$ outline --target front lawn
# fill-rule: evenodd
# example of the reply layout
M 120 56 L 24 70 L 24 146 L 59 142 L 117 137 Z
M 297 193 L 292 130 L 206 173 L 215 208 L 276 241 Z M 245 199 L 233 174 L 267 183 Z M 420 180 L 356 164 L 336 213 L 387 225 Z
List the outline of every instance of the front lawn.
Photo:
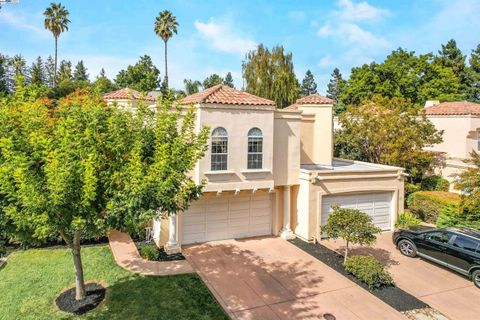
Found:
M 0 269 L 0 319 L 9 319 L 145 319 L 229 319 L 200 278 L 195 274 L 159 277 L 135 275 L 119 267 L 114 261 L 108 246 L 82 248 L 82 257 L 86 281 L 98 281 L 108 286 L 105 302 L 97 309 L 78 317 L 59 311 L 53 302 L 62 289 L 73 286 L 74 280 L 73 264 L 70 249 L 39 249 L 13 253 L 9 257 L 6 265 Z

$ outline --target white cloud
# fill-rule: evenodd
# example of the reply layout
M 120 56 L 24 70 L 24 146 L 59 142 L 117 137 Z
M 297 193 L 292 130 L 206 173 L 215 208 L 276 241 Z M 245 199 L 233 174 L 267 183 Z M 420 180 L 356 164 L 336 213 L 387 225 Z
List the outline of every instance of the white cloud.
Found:
M 195 27 L 202 38 L 207 41 L 207 45 L 211 46 L 214 49 L 224 52 L 239 55 L 243 55 L 247 52 L 255 48 L 256 44 L 254 41 L 243 37 L 237 34 L 231 29 L 229 25 L 215 22 L 211 19 L 206 23 L 196 20 L 195 23 Z
M 306 15 L 305 12 L 301 11 L 291 11 L 289 12 L 288 12 L 287 16 L 289 20 L 295 23 L 301 22 L 305 20 L 306 19 Z
M 330 54 L 326 54 L 328 55 L 323 56 L 320 60 L 318 64 L 318 66 L 322 68 L 326 68 L 331 67 L 335 65 L 335 61 Z
M 340 11 L 336 11 L 335 14 L 336 15 L 343 20 L 348 21 L 373 21 L 378 20 L 388 15 L 389 11 L 385 9 L 375 7 L 369 4 L 365 1 L 363 2 L 355 3 L 350 0 L 339 0 L 338 5 L 341 9 Z
M 33 14 L 29 14 L 25 12 L 18 14 L 12 11 L 6 10 L 3 7 L 0 16 L 0 22 L 9 26 L 15 29 L 29 31 L 32 35 L 36 37 L 43 38 L 51 37 L 51 34 L 45 29 L 38 26 L 43 26 L 43 21 L 41 13 Z

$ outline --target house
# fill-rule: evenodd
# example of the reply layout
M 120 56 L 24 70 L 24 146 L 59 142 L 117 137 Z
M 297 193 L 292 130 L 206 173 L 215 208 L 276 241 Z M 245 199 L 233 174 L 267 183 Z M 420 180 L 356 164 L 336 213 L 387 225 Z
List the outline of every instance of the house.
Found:
M 434 125 L 438 131 L 443 130 L 443 142 L 428 149 L 445 155 L 445 162 L 442 167 L 438 169 L 439 173 L 450 182 L 454 182 L 458 174 L 470 166 L 463 161 L 470 158 L 470 151 L 480 151 L 480 104 L 466 101 L 452 102 L 427 101 L 424 110 L 427 117 Z M 450 186 L 453 192 L 453 185 Z
M 307 241 L 322 239 L 321 227 L 326 223 L 332 205 L 337 204 L 350 208 L 357 208 L 371 215 L 375 224 L 385 230 L 393 229 L 397 214 L 403 210 L 404 179 L 403 168 L 333 158 L 333 101 L 317 94 L 298 99 L 294 105 L 284 109 L 278 109 L 273 101 L 255 96 L 223 85 L 218 85 L 198 93 L 185 97 L 180 103 L 184 105 L 193 105 L 197 111 L 198 126 L 205 125 L 211 128 L 208 150 L 204 158 L 199 161 L 193 173 L 195 179 L 199 184 L 204 178 L 207 182 L 202 197 L 193 203 L 188 211 L 163 219 L 159 219 L 153 222 L 154 239 L 158 245 L 164 245 L 170 253 L 180 250 L 181 245 L 224 239 L 269 235 L 277 235 L 287 239 L 298 237 Z
M 156 100 L 158 94 L 155 92 L 151 92 L 145 95 L 136 90 L 129 88 L 123 88 L 106 94 L 102 97 L 107 101 L 108 104 L 116 103 L 119 106 L 126 108 L 134 108 L 140 103 L 150 104 L 154 104 Z

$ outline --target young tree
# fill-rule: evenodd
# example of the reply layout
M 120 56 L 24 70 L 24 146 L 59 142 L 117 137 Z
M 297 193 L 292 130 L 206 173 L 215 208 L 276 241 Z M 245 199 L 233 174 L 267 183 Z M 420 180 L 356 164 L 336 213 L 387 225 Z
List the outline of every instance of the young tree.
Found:
M 83 60 L 80 60 L 75 67 L 75 69 L 73 75 L 73 80 L 76 81 L 87 81 L 89 80 L 89 76 L 87 72 L 87 68 L 84 65 Z
M 41 86 L 39 85 L 44 85 L 46 81 L 45 80 L 46 76 L 45 75 L 45 70 L 43 61 L 41 57 L 39 56 L 36 61 L 32 65 L 30 69 L 30 82 L 31 84 Z
M 184 82 L 186 95 L 190 95 L 199 92 L 202 86 L 201 82 L 197 80 L 185 79 L 184 78 Z
M 228 72 L 225 77 L 223 83 L 223 84 L 228 86 L 232 88 L 235 88 L 233 81 L 233 78 L 231 72 Z
M 71 62 L 66 60 L 62 60 L 60 63 L 58 78 L 59 78 L 59 83 L 61 83 L 68 80 L 72 80 L 72 64 Z
M 442 132 L 438 132 L 433 125 L 426 117 L 424 113 L 420 113 L 410 102 L 402 98 L 395 98 L 389 99 L 378 96 L 374 96 L 371 100 L 366 100 L 360 107 L 351 107 L 338 118 L 342 128 L 335 132 L 335 152 L 336 156 L 382 164 L 404 167 L 409 174 L 409 180 L 417 182 L 421 180 L 425 173 L 435 166 L 437 160 L 435 154 L 424 149 L 442 141 Z
M 221 84 L 224 82 L 224 79 L 217 74 L 213 74 L 204 79 L 203 84 L 202 82 L 203 89 L 206 89 L 212 87 L 216 85 Z
M 307 96 L 312 94 L 317 93 L 317 85 L 315 81 L 314 77 L 311 71 L 309 70 L 308 69 L 303 80 L 302 81 L 301 89 L 302 93 L 303 96 Z
M 160 87 L 160 72 L 153 63 L 151 59 L 148 55 L 143 55 L 139 60 L 134 66 L 129 65 L 126 70 L 121 70 L 118 74 L 115 80 L 116 84 L 120 87 L 128 87 L 139 91 L 146 92 L 154 90 Z
M 262 44 L 259 44 L 256 49 L 247 53 L 245 59 L 242 64 L 242 73 L 246 83 L 246 92 L 275 101 L 279 108 L 283 108 L 293 103 L 299 97 L 301 90 L 297 79 L 295 75 L 294 70 L 291 53 L 285 53 L 283 46 L 276 46 L 271 51 Z
M 68 25 L 71 21 L 68 19 L 69 11 L 63 6 L 59 3 L 51 3 L 50 7 L 47 8 L 44 13 L 43 13 L 45 17 L 44 24 L 45 29 L 49 30 L 53 34 L 55 41 L 55 53 L 54 74 L 58 73 L 57 72 L 57 63 L 58 43 L 58 39 L 61 33 L 68 30 Z M 56 79 L 57 78 L 53 77 L 53 87 L 56 87 Z
M 328 238 L 336 239 L 340 238 L 346 241 L 346 244 L 344 258 L 344 263 L 348 257 L 349 244 L 355 244 L 371 246 L 376 242 L 376 234 L 380 233 L 381 229 L 375 226 L 371 217 L 367 214 L 359 210 L 343 208 L 337 206 L 332 208 L 334 210 L 330 214 L 326 225 L 322 228 Z
M 168 80 L 167 57 L 167 43 L 169 39 L 174 35 L 172 34 L 177 34 L 178 23 L 175 16 L 173 16 L 171 12 L 167 10 L 163 10 L 165 11 L 160 12 L 156 19 L 154 26 L 154 30 L 157 36 L 159 36 L 164 41 L 164 45 L 165 51 L 164 50 L 165 69 L 164 84 L 165 88 L 168 88 Z

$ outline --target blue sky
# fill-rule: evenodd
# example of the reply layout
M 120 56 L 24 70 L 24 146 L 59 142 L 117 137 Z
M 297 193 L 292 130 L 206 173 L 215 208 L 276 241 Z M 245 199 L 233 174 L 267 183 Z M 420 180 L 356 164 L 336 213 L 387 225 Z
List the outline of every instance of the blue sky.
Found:
M 61 35 L 59 43 L 59 58 L 73 61 L 84 60 L 93 79 L 103 66 L 111 78 L 121 69 L 136 62 L 139 56 L 146 54 L 150 55 L 163 74 L 163 41 L 153 33 L 153 22 L 158 13 L 165 9 L 171 10 L 180 24 L 178 35 L 169 41 L 169 77 L 171 85 L 177 88 L 183 88 L 183 78 L 202 79 L 213 72 L 222 75 L 231 70 L 237 87 L 241 87 L 241 63 L 245 53 L 260 42 L 270 47 L 279 44 L 293 53 L 295 71 L 300 81 L 307 69 L 312 70 L 317 81 L 319 91 L 324 93 L 333 68 L 337 67 L 347 76 L 351 68 L 372 61 L 381 61 L 394 49 L 401 47 L 421 53 L 435 52 L 451 38 L 455 38 L 460 48 L 467 54 L 480 42 L 480 0 L 359 1 L 355 0 L 315 1 L 245 1 L 233 1 L 141 0 L 135 1 L 113 0 L 71 0 L 62 2 L 70 12 L 71 23 L 68 32 Z M 5 4 L 0 12 L 0 52 L 9 55 L 20 53 L 31 63 L 38 55 L 45 57 L 53 53 L 53 39 L 50 33 L 44 30 L 42 13 L 51 1 L 35 0 L 20 0 L 18 4 Z

